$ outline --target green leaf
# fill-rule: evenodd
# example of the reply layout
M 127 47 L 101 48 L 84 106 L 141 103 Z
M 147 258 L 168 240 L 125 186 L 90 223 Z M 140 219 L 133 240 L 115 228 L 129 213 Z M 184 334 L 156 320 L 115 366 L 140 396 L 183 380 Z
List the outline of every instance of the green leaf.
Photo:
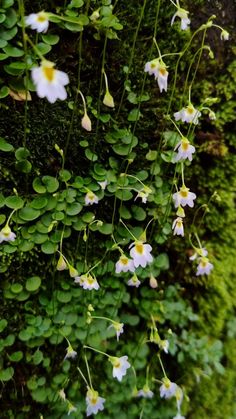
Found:
M 24 51 L 23 50 L 13 46 L 9 44 L 7 46 L 3 48 L 3 51 L 10 57 L 20 57 L 24 55 Z
M 10 360 L 10 361 L 14 362 L 18 362 L 22 360 L 23 356 L 23 352 L 21 351 L 16 351 L 9 355 L 8 356 Z
M 66 208 L 66 214 L 72 216 L 77 215 L 80 211 L 81 213 L 82 208 L 83 208 L 81 204 L 76 202 L 69 204 L 68 205 Z
M 2 48 L 6 46 L 7 45 L 7 41 L 3 39 L 0 39 L 0 48 Z M 7 54 L 6 57 L 8 57 Z
M 14 9 L 12 8 L 8 10 L 7 9 L 6 19 L 4 23 L 4 27 L 8 28 L 9 29 L 11 28 L 16 24 L 17 20 L 17 15 Z
M 0 381 L 8 381 L 13 377 L 14 373 L 14 369 L 11 367 L 9 367 L 4 370 L 4 369 L 0 371 Z
M 0 319 L 0 333 L 5 329 L 8 323 L 6 319 L 2 319 L 1 321 Z
M 113 227 L 112 224 L 108 223 L 104 223 L 103 225 L 99 227 L 99 231 L 103 234 L 108 235 L 112 234 Z
M 66 183 L 69 179 L 70 181 L 71 175 L 71 173 L 67 170 L 60 170 L 59 175 L 61 180 L 65 181 Z
M 33 184 L 33 189 L 38 193 L 45 193 L 46 191 L 45 185 L 44 187 L 43 185 L 40 178 L 39 179 L 38 177 L 34 179 Z
M 12 284 L 10 288 L 11 292 L 15 293 L 13 294 L 17 294 L 19 293 L 23 290 L 23 286 L 19 283 L 15 283 L 13 284 Z
M 0 24 L 4 22 L 6 18 L 6 15 L 4 14 L 0 14 Z
M 0 90 L 0 99 L 2 99 L 6 97 L 7 95 L 8 97 L 9 92 L 9 88 L 7 86 L 3 86 Z
M 141 114 L 138 108 L 134 108 L 134 109 L 130 111 L 128 117 L 128 121 L 133 122 L 135 122 L 139 120 L 141 115 Z
M 5 152 L 9 152 L 13 150 L 14 150 L 14 148 L 10 143 L 6 142 L 6 140 L 4 138 L 0 137 L 0 150 Z
M 51 45 L 55 45 L 59 42 L 59 38 L 60 39 L 58 35 L 48 34 L 46 35 L 42 35 L 42 38 L 45 43 Z
M 38 196 L 40 197 L 36 197 L 30 204 L 31 207 L 35 209 L 39 209 L 37 210 L 44 208 L 48 203 L 48 199 L 46 197 Z
M 127 201 L 133 198 L 133 196 L 131 192 L 132 191 L 126 190 L 120 190 L 120 189 L 116 191 L 115 196 L 121 200 L 126 201 Z
M 5 205 L 10 208 L 13 209 L 19 209 L 23 207 L 24 203 L 23 199 L 18 196 L 14 196 L 16 195 L 8 197 L 5 200 Z
M 15 152 L 15 156 L 18 161 L 24 160 L 28 158 L 26 157 L 29 157 L 30 153 L 28 149 L 23 147 L 18 148 Z
M 39 51 L 42 55 L 45 55 L 51 51 L 52 47 L 49 45 L 45 43 L 41 42 L 36 45 L 36 46 Z
M 23 160 L 16 162 L 16 164 L 15 165 L 17 170 L 23 173 L 30 173 L 32 168 L 32 164 L 27 160 Z
M 5 30 L 1 29 L 0 32 L 0 39 L 2 39 L 8 41 L 14 38 L 17 32 L 18 32 L 18 29 L 15 25 L 13 28 L 9 30 Z
M 14 4 L 14 0 L 2 0 L 1 8 L 2 7 L 4 9 L 6 9 L 10 7 Z
M 38 365 L 42 362 L 43 358 L 43 354 L 41 350 L 37 349 L 34 354 L 32 358 L 34 365 Z
M 95 153 L 93 153 L 88 147 L 85 151 L 85 154 L 87 158 L 91 161 L 97 161 L 98 157 Z
M 156 259 L 155 257 L 154 265 L 163 270 L 167 270 L 169 267 L 169 258 L 167 254 L 166 253 L 162 253 L 158 255 Z
M 25 286 L 27 291 L 32 292 L 37 291 L 41 284 L 41 281 L 40 277 L 36 276 L 33 277 L 31 277 L 27 279 L 26 284 Z
M 150 161 L 152 161 L 156 160 L 157 156 L 157 151 L 153 150 L 149 150 L 149 151 L 146 155 L 146 159 Z
M 59 185 L 59 183 L 57 179 L 53 177 L 49 176 L 43 176 L 42 179 L 43 184 L 45 185 L 46 189 L 49 193 L 53 193 L 58 189 Z
M 47 241 L 41 245 L 41 249 L 43 253 L 47 254 L 51 254 L 55 253 L 55 252 L 57 249 L 57 244 L 53 243 L 49 241 Z
M 19 216 L 22 220 L 27 221 L 31 221 L 39 217 L 40 213 L 40 211 L 35 209 L 28 206 L 27 206 L 23 208 L 19 211 Z
M 79 8 L 83 6 L 84 2 L 83 0 L 71 0 L 71 1 L 68 6 L 69 9 L 74 8 Z

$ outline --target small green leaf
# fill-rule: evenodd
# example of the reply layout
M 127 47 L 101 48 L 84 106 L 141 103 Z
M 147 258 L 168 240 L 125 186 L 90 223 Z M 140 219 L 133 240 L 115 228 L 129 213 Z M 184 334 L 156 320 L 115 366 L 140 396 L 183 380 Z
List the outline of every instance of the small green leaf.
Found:
M 17 294 L 19 293 L 23 290 L 23 286 L 19 283 L 15 283 L 13 284 L 12 284 L 10 288 L 11 292 L 15 293 L 13 294 Z
M 141 115 L 141 114 L 138 108 L 134 108 L 134 109 L 130 111 L 128 117 L 128 121 L 133 122 L 135 122 L 139 120 Z
M 10 360 L 10 361 L 14 362 L 18 362 L 22 360 L 23 356 L 23 352 L 21 351 L 16 351 L 9 355 L 8 356 Z
M 0 99 L 2 99 L 6 97 L 7 95 L 8 97 L 9 92 L 9 88 L 7 86 L 3 86 L 0 90 Z
M 32 292 L 37 291 L 41 284 L 41 281 L 40 277 L 36 276 L 33 277 L 31 277 L 27 279 L 26 284 L 25 286 L 27 291 Z
M 82 208 L 83 208 L 81 204 L 77 202 L 73 202 L 75 203 L 68 204 L 66 208 L 66 214 L 72 216 L 77 215 L 80 211 L 81 213 Z
M 24 55 L 24 51 L 23 50 L 13 46 L 9 44 L 7 46 L 3 48 L 3 51 L 10 57 L 20 57 Z
M 4 138 L 0 137 L 0 150 L 5 152 L 9 152 L 13 150 L 14 150 L 14 148 L 10 143 L 6 142 L 6 140 Z
M 84 2 L 83 0 L 71 0 L 71 1 L 68 6 L 69 9 L 74 8 L 79 8 L 83 6 Z
M 27 206 L 23 208 L 19 211 L 19 216 L 22 220 L 27 221 L 31 221 L 39 217 L 40 213 L 40 211 L 35 209 L 28 206 Z
M 58 189 L 59 185 L 59 183 L 57 179 L 53 177 L 49 176 L 43 176 L 42 179 L 43 184 L 45 185 L 46 189 L 49 193 L 53 193 Z
M 31 207 L 35 209 L 41 209 L 45 207 L 48 203 L 48 199 L 46 197 L 38 196 L 40 197 L 36 197 L 30 204 Z
M 10 208 L 13 209 L 19 209 L 23 207 L 24 203 L 23 199 L 18 196 L 14 196 L 16 195 L 8 197 L 5 200 L 5 205 Z
M 0 333 L 5 329 L 8 323 L 6 319 L 2 319 L 1 321 L 0 319 Z
M 85 154 L 86 156 L 89 160 L 95 162 L 93 161 L 97 161 L 98 157 L 95 153 L 93 153 L 88 147 L 85 151 Z
M 42 35 L 42 38 L 45 43 L 49 45 L 55 45 L 59 42 L 59 38 L 60 39 L 58 35 L 48 34 L 46 35 Z
M 150 161 L 154 161 L 157 157 L 157 151 L 153 150 L 149 150 L 149 151 L 146 155 L 146 159 Z
M 41 42 L 37 44 L 36 47 L 42 55 L 45 55 L 51 51 L 52 47 L 49 45 L 45 43 Z
M 8 368 L 4 370 L 4 369 L 0 371 L 0 381 L 8 381 L 13 377 L 14 373 L 14 369 L 11 367 Z
M 44 187 L 43 185 L 40 178 L 35 178 L 33 182 L 33 189 L 38 193 L 45 193 L 46 191 L 45 185 Z
M 20 160 L 22 161 L 17 161 L 15 165 L 17 170 L 23 173 L 30 173 L 32 168 L 32 164 L 27 160 Z
M 30 153 L 28 149 L 23 147 L 18 148 L 15 152 L 15 156 L 18 161 L 24 160 L 28 158 L 26 157 L 29 157 Z
M 57 249 L 57 244 L 53 243 L 49 241 L 47 241 L 41 245 L 41 249 L 43 253 L 47 254 L 51 254 L 55 253 L 55 252 Z

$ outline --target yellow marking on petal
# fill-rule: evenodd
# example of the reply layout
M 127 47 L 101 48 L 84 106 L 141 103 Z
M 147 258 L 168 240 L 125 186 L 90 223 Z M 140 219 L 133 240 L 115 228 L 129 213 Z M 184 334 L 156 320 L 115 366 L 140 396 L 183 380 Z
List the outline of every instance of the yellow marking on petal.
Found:
M 193 106 L 188 106 L 186 109 L 187 113 L 192 114 L 194 113 L 194 109 Z
M 95 199 L 94 198 L 94 194 L 91 192 L 87 194 L 87 197 L 91 200 Z
M 182 226 L 182 220 L 180 221 L 180 220 L 176 222 L 178 223 L 176 223 L 178 228 L 181 228 Z
M 137 252 L 138 253 L 142 255 L 143 253 L 144 247 L 142 243 L 139 243 L 135 245 L 135 249 Z
M 156 68 L 156 63 L 152 62 L 151 64 L 150 62 L 150 66 L 152 69 Z
M 120 257 L 120 261 L 123 265 L 127 265 L 129 261 L 127 257 L 126 256 L 122 256 Z
M 188 141 L 184 140 L 181 142 L 182 149 L 185 151 L 187 151 L 189 147 L 189 141 L 187 140 Z
M 37 17 L 37 21 L 41 23 L 46 21 L 47 19 L 45 15 L 38 15 Z
M 52 82 L 54 80 L 55 74 L 55 69 L 53 67 L 49 67 L 43 66 L 43 70 L 45 78 L 50 82 Z
M 159 71 L 160 75 L 165 76 L 167 75 L 167 72 L 165 68 L 160 68 Z
M 182 198 L 187 198 L 188 194 L 188 191 L 186 190 L 182 190 L 181 189 L 180 194 Z

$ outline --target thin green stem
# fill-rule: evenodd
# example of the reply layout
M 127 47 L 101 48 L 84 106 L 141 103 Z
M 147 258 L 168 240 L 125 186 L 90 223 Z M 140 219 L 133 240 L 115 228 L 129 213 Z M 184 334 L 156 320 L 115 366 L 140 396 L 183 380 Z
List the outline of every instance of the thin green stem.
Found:
M 167 378 L 167 377 L 162 361 L 160 355 L 158 354 L 157 356 L 159 360 L 163 374 L 165 375 L 163 376 Z
M 85 362 L 86 366 L 89 379 L 90 388 L 93 389 L 91 378 L 90 370 L 89 367 L 86 355 L 86 353 L 84 354 Z
M 85 345 L 82 347 L 85 349 L 89 349 L 93 351 L 101 354 L 109 358 L 110 358 L 110 356 L 104 352 L 89 346 Z

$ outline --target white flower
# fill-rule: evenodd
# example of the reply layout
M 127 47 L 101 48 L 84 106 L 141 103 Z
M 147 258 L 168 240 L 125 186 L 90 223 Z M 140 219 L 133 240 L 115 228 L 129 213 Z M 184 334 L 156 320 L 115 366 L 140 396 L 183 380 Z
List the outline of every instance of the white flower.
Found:
M 159 344 L 160 349 L 163 349 L 165 353 L 168 353 L 169 347 L 169 341 L 167 340 L 160 340 L 158 344 Z
M 136 274 L 135 274 L 131 277 L 132 278 L 128 280 L 127 284 L 130 286 L 136 287 L 137 288 L 139 287 L 141 283 L 138 278 Z
M 210 120 L 216 120 L 217 119 L 216 116 L 215 112 L 211 110 L 210 109 L 209 115 L 208 115 Z
M 38 33 L 42 32 L 46 32 L 48 29 L 49 25 L 48 14 L 44 12 L 40 12 L 35 14 L 30 14 L 30 15 L 26 17 L 25 22 L 26 20 L 26 24 L 31 26 L 31 29 L 36 29 Z
M 97 204 L 99 200 L 97 196 L 91 191 L 88 191 L 85 197 L 85 205 L 93 205 L 94 203 Z
M 152 249 L 151 245 L 143 243 L 142 241 L 135 241 L 128 247 L 131 248 L 130 253 L 130 255 L 133 259 L 135 268 L 140 267 L 138 266 L 146 267 L 147 264 L 152 262 L 153 258 L 151 254 Z
M 87 404 L 86 412 L 86 416 L 89 416 L 93 414 L 97 414 L 99 412 L 97 411 L 102 411 L 104 408 L 103 403 L 104 405 L 105 399 L 101 397 L 99 397 L 98 392 L 93 389 L 89 388 L 88 389 L 86 396 L 86 406 Z
M 171 26 L 172 26 L 176 17 L 179 17 L 181 20 L 181 29 L 183 30 L 187 30 L 189 25 L 191 22 L 189 18 L 188 19 L 188 14 L 189 12 L 179 7 L 178 6 L 177 11 L 172 18 L 171 22 Z
M 59 396 L 61 400 L 63 400 L 65 403 L 66 399 L 66 395 L 64 391 L 64 389 L 61 389 L 58 393 Z
M 173 194 L 173 198 L 175 206 L 175 208 L 178 208 L 179 206 L 183 206 L 183 207 L 187 205 L 192 208 L 194 207 L 194 199 L 196 199 L 196 194 L 189 191 L 191 190 L 184 185 L 179 189 L 181 190 Z
M 191 145 L 187 138 L 183 137 L 182 137 L 181 141 L 176 145 L 175 150 L 178 149 L 178 152 L 174 160 L 176 162 L 180 161 L 178 160 L 189 159 L 189 161 L 192 161 L 192 154 L 195 153 L 195 147 Z
M 81 124 L 82 126 L 85 130 L 90 131 L 92 130 L 92 126 L 91 121 L 86 111 L 84 113 L 83 119 L 82 117 Z
M 154 393 L 152 392 L 147 384 L 145 384 L 143 388 L 140 390 L 138 392 L 136 396 L 138 397 L 151 398 L 153 397 Z
M 207 274 L 205 275 L 209 275 L 211 271 L 213 268 L 213 264 L 208 261 L 210 260 L 206 257 L 200 257 L 199 260 L 200 261 L 198 266 L 197 269 L 196 276 Z
M 198 256 L 199 254 L 201 257 L 205 257 L 209 254 L 208 253 L 207 249 L 203 248 L 200 249 L 200 247 L 189 259 L 192 261 L 196 260 L 196 259 Z
M 113 322 L 108 328 L 108 329 L 113 328 L 115 329 L 117 338 L 117 341 L 119 341 L 120 334 L 121 335 L 124 331 L 124 325 L 123 323 Z
M 92 289 L 98 290 L 100 287 L 98 283 L 96 278 L 90 274 L 83 274 L 85 275 L 77 276 L 76 275 L 74 282 L 79 284 L 83 289 L 88 290 L 94 290 Z
M 168 71 L 166 70 L 166 66 L 164 62 L 158 58 L 146 63 L 145 66 L 144 71 L 149 73 L 149 75 L 154 75 L 156 80 L 157 80 L 160 91 L 161 92 L 163 91 L 161 90 L 167 91 L 167 87 Z
M 220 37 L 222 38 L 220 39 L 226 41 L 229 40 L 229 34 L 226 30 L 222 30 L 221 35 Z
M 196 125 L 199 122 L 198 119 L 201 115 L 201 112 L 194 108 L 192 104 L 190 102 L 189 104 L 186 108 L 182 108 L 179 112 L 174 113 L 175 120 L 177 121 L 181 120 L 183 122 L 192 123 Z
M 115 379 L 116 377 L 118 381 L 122 381 L 123 376 L 127 375 L 126 374 L 127 369 L 131 367 L 130 363 L 126 360 L 128 360 L 128 356 L 124 356 L 119 358 L 117 357 L 109 357 L 109 361 L 112 363 L 113 367 L 113 376 Z
M 13 241 L 14 241 L 16 237 L 16 234 L 12 232 L 8 224 L 7 224 L 1 229 L 0 234 L 0 243 L 4 242 L 2 241 L 8 241 L 6 242 Z
M 177 388 L 177 385 L 169 380 L 167 377 L 164 377 L 162 380 L 163 383 L 160 388 L 160 397 L 168 399 L 174 396 Z
M 173 234 L 175 235 L 179 235 L 184 236 L 184 232 L 183 221 L 181 217 L 177 217 L 174 221 L 172 225 L 172 229 L 174 230 Z
M 125 272 L 129 272 L 127 271 L 134 272 L 135 270 L 134 263 L 132 259 L 128 259 L 124 254 L 122 254 L 119 259 L 117 263 L 116 261 L 116 266 L 115 271 L 116 273 Z
M 66 352 L 67 350 L 66 355 L 64 359 L 72 358 L 73 359 L 77 356 L 77 352 L 76 351 L 75 352 L 73 348 L 69 343 L 69 345 L 66 350 Z
M 68 84 L 69 80 L 68 75 L 64 72 L 57 70 L 53 68 L 55 64 L 49 61 L 43 60 L 40 67 L 32 68 L 32 77 L 33 81 L 36 86 L 37 95 L 41 98 L 46 97 L 50 103 L 54 103 L 58 99 L 65 100 L 67 96 L 66 90 L 64 86 Z
M 104 181 L 98 182 L 98 183 L 100 186 L 102 190 L 106 190 L 105 189 L 108 184 L 108 181 L 106 180 Z

